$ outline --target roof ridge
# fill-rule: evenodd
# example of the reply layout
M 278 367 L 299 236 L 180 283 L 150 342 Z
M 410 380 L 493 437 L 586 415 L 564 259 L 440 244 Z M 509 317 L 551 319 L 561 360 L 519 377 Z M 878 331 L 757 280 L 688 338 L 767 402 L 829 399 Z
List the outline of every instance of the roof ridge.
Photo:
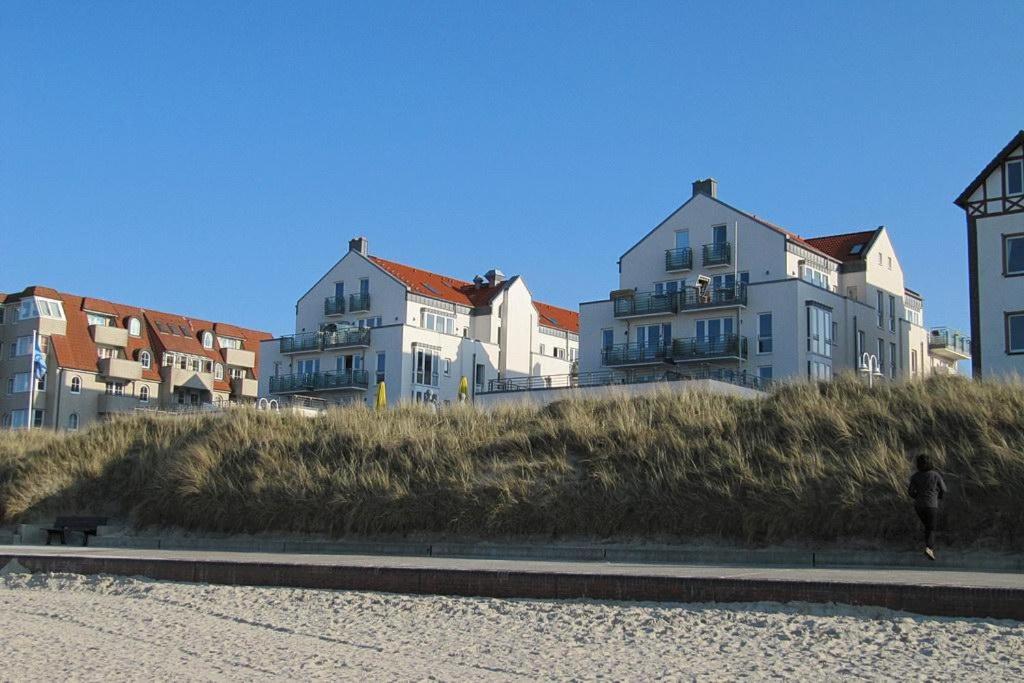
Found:
M 837 233 L 812 237 L 802 238 L 807 241 L 843 237 L 862 234 L 873 234 L 882 228 L 880 227 L 872 229 L 864 230 L 858 230 L 841 233 Z

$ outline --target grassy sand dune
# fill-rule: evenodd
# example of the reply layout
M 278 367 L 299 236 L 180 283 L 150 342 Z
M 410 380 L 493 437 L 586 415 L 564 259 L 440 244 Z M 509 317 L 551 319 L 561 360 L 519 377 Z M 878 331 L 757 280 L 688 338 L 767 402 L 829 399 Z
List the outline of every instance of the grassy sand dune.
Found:
M 674 395 L 595 401 L 564 401 L 542 409 L 519 407 L 482 412 L 464 406 L 435 414 L 409 406 L 379 415 L 360 407 L 336 410 L 316 419 L 239 410 L 223 415 L 123 417 L 71 435 L 37 432 L 0 434 L 0 509 L 6 522 L 77 512 L 104 513 L 145 525 L 171 525 L 197 530 L 237 532 L 279 531 L 348 534 L 446 532 L 487 536 L 516 534 L 716 536 L 748 542 L 830 539 L 853 536 L 883 541 L 917 534 L 904 492 L 912 456 L 923 449 L 933 453 L 953 491 L 947 510 L 947 540 L 967 544 L 980 540 L 1002 548 L 1024 548 L 1024 386 L 1018 383 L 976 383 L 960 378 L 934 378 L 928 381 L 868 389 L 850 378 L 830 384 L 783 386 L 764 400 Z

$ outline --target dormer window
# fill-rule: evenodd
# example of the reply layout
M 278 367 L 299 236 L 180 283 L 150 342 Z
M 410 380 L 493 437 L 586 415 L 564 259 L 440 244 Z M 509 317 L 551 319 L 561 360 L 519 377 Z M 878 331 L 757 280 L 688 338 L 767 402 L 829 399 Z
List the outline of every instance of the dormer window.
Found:
M 141 334 L 141 321 L 137 318 L 133 317 L 128 319 L 128 330 L 130 335 L 138 338 Z
M 1006 189 L 1008 195 L 1017 195 L 1024 194 L 1024 160 L 1014 160 L 1005 164 Z
M 146 369 L 150 369 L 152 362 L 152 357 L 150 352 L 146 350 L 142 350 L 139 355 L 139 360 L 142 368 Z
M 104 326 L 112 326 L 113 320 L 108 316 L 92 313 L 87 313 L 87 321 L 89 325 Z
M 208 331 L 202 333 L 202 344 L 204 348 L 209 349 L 213 348 L 213 335 Z

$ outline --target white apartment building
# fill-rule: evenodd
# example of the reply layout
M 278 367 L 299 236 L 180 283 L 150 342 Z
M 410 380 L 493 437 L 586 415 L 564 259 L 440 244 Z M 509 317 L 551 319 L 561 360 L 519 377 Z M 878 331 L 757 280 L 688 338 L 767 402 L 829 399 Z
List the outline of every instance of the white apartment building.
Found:
M 1024 130 L 1021 130 L 985 167 L 954 202 L 965 211 L 967 224 L 970 303 L 971 309 L 972 365 L 974 376 L 979 378 L 1024 373 L 1024 245 Z
M 496 381 L 521 377 L 571 374 L 579 350 L 578 313 L 536 301 L 521 276 L 506 277 L 496 268 L 470 283 L 369 255 L 367 239 L 360 237 L 350 240 L 348 252 L 296 302 L 295 333 L 262 343 L 260 397 L 275 398 L 300 395 L 325 399 L 331 403 L 362 401 L 374 404 L 377 384 L 384 381 L 389 404 L 404 401 L 457 402 L 461 380 L 467 378 L 470 399 Z
M 623 383 L 705 376 L 757 384 L 762 380 L 805 377 L 828 380 L 841 371 L 858 371 L 867 353 L 873 376 L 898 379 L 925 375 L 937 367 L 953 372 L 957 361 L 968 357 L 963 348 L 957 348 L 950 333 L 925 331 L 923 298 L 905 286 L 901 265 L 885 228 L 808 239 L 718 200 L 716 181 L 710 179 L 694 182 L 692 197 L 622 255 L 619 261 L 619 285 L 607 299 L 580 304 L 581 374 L 613 372 Z

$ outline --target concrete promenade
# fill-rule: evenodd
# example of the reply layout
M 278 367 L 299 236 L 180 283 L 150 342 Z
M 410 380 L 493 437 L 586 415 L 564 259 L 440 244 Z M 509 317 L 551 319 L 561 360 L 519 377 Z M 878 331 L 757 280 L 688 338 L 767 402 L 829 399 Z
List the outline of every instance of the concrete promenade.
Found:
M 1008 573 L 882 568 L 829 568 L 717 566 L 392 556 L 301 554 L 51 546 L 0 546 L 0 567 L 13 559 L 33 571 L 146 576 L 152 579 L 234 585 L 271 586 L 512 598 L 579 599 L 584 598 L 647 601 L 698 602 L 835 602 L 856 605 L 871 605 L 929 615 L 1024 619 L 1024 574 Z

